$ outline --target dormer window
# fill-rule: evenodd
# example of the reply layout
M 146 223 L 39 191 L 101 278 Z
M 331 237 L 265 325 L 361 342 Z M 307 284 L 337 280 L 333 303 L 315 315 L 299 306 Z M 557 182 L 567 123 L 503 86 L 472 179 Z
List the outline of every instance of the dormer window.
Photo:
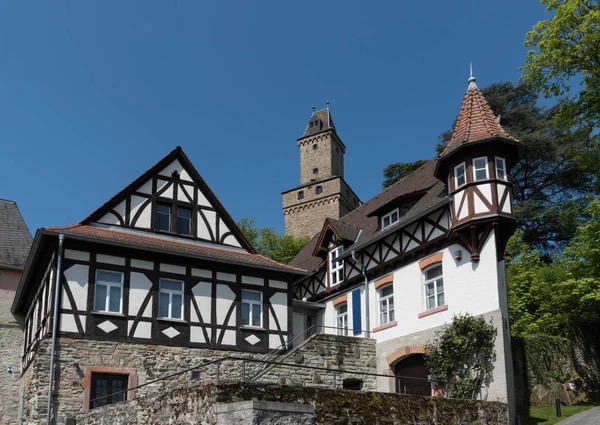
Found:
M 473 158 L 473 167 L 474 181 L 484 180 L 488 178 L 487 167 L 487 157 Z
M 329 278 L 330 286 L 336 285 L 342 282 L 344 278 L 344 261 L 338 261 L 337 259 L 343 252 L 343 246 L 339 246 L 332 249 L 329 253 Z
M 460 164 L 454 168 L 455 186 L 457 188 L 461 187 L 466 184 L 465 167 L 465 163 Z
M 399 221 L 399 211 L 397 207 L 396 209 L 389 213 L 385 215 L 381 218 L 381 228 L 383 229 L 392 225 Z
M 305 191 L 302 190 L 298 191 L 297 195 L 297 199 L 300 200 L 304 199 L 304 192 Z
M 505 159 L 500 157 L 495 157 L 496 178 L 500 180 L 507 181 L 506 164 Z

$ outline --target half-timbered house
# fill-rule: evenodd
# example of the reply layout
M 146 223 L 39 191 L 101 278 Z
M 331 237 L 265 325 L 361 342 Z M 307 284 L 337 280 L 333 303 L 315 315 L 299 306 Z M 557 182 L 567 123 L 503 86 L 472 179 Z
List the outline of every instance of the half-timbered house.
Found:
M 310 327 L 330 329 L 342 334 L 361 335 L 377 339 L 378 373 L 426 379 L 380 380 L 380 390 L 432 395 L 432 387 L 426 380 L 428 373 L 424 361 L 424 346 L 441 326 L 451 321 L 455 314 L 468 313 L 490 319 L 498 331 L 494 380 L 483 392 L 488 399 L 512 402 L 512 361 L 510 352 L 507 296 L 503 256 L 506 243 L 516 226 L 512 211 L 512 187 L 510 171 L 518 158 L 519 142 L 503 130 L 471 76 L 450 143 L 441 154 L 338 220 L 326 218 L 321 230 L 289 264 L 312 272 L 294 286 L 294 296 L 297 300 L 294 311 L 294 333 L 309 332 Z
M 292 298 L 291 283 L 304 274 L 303 270 L 275 262 L 257 253 L 191 163 L 182 148 L 178 147 L 78 224 L 37 230 L 11 310 L 25 329 L 22 369 L 26 409 L 32 416 L 44 410 L 42 401 L 35 395 L 48 373 L 49 341 L 53 325 L 57 325 L 56 380 L 61 381 L 59 403 L 64 411 L 73 413 L 93 407 L 89 402 L 105 392 L 136 385 L 140 376 L 154 373 L 155 363 L 146 358 L 148 347 L 182 347 L 164 353 L 167 358 L 175 353 L 189 352 L 189 361 L 198 362 L 216 355 L 216 350 L 252 353 L 263 353 L 286 344 L 292 329 Z M 72 373 L 83 377 L 84 399 L 68 400 L 68 382 Z M 174 372 L 185 368 L 187 360 L 174 360 L 172 365 L 162 370 Z M 145 367 L 131 367 L 138 359 Z M 124 355 L 131 356 L 132 361 L 124 361 Z M 123 355 L 115 355 L 115 351 L 123 350 Z

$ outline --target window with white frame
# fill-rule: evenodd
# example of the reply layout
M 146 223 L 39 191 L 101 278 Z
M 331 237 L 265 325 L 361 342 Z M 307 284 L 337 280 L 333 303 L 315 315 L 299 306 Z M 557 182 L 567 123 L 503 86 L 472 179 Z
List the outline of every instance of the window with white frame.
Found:
M 455 188 L 458 188 L 466 184 L 465 163 L 461 163 L 454 168 L 455 186 Z
M 337 331 L 338 335 L 348 336 L 348 308 L 347 303 L 342 303 L 336 307 L 336 315 Z
M 497 179 L 507 181 L 506 164 L 505 159 L 500 157 L 496 157 L 495 159 L 496 177 Z
M 113 271 L 101 270 L 97 270 L 96 273 L 95 287 L 94 310 L 99 312 L 122 313 L 123 281 L 123 273 Z
M 425 275 L 425 279 L 424 288 L 426 309 L 429 310 L 441 306 L 445 304 L 444 289 L 442 269 L 442 264 L 437 265 L 429 268 L 424 271 Z
M 381 227 L 382 229 L 390 226 L 395 223 L 399 221 L 399 211 L 397 207 L 396 209 L 381 217 Z
M 336 285 L 342 282 L 344 278 L 344 262 L 336 259 L 343 253 L 343 246 L 338 246 L 340 247 L 333 248 L 329 253 L 330 271 L 329 275 L 330 279 L 330 285 Z
M 391 284 L 379 289 L 379 301 L 380 321 L 380 325 L 386 324 L 395 321 L 394 305 L 393 290 L 393 285 Z
M 484 180 L 488 178 L 487 165 L 487 157 L 479 157 L 473 159 L 473 165 L 474 181 Z
M 244 326 L 262 327 L 262 310 L 263 306 L 262 299 L 262 293 L 257 291 L 242 290 L 241 317 L 241 324 Z
M 162 278 L 159 283 L 159 310 L 158 314 L 159 318 L 172 319 L 183 319 L 184 287 L 184 282 L 180 281 Z

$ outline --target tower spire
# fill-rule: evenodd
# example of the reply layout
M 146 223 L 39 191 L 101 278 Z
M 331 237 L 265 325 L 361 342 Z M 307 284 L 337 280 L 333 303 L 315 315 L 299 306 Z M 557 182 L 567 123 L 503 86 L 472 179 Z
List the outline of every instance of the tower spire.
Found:
M 477 89 L 477 87 L 475 83 L 476 80 L 473 74 L 472 62 L 470 62 L 470 76 L 468 80 L 469 85 L 468 86 L 468 90 L 475 89 Z

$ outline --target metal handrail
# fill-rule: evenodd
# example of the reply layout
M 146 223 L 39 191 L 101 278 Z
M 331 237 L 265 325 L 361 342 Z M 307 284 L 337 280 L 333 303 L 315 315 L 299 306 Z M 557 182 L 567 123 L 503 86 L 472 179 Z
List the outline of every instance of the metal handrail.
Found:
M 220 363 L 229 360 L 242 361 L 242 371 L 241 382 L 246 384 L 245 373 L 245 362 L 253 363 L 270 364 L 277 366 L 302 369 L 316 370 L 332 372 L 335 381 L 336 374 L 347 374 L 377 377 L 383 377 L 389 379 L 401 380 L 405 379 L 409 380 L 418 381 L 435 382 L 443 385 L 450 384 L 456 384 L 449 381 L 441 381 L 428 378 L 422 378 L 394 375 L 388 375 L 351 370 L 339 369 L 334 369 L 318 366 L 314 366 L 276 362 L 252 358 L 230 356 L 226 356 L 212 361 L 177 372 L 168 375 L 136 386 L 98 397 L 94 398 L 90 402 L 106 399 L 115 395 L 125 393 L 131 391 L 169 379 L 174 377 L 179 376 L 191 371 L 203 369 L 214 364 L 217 364 L 217 380 L 219 380 L 220 373 L 219 372 Z M 479 386 L 481 397 L 481 390 L 484 386 Z

